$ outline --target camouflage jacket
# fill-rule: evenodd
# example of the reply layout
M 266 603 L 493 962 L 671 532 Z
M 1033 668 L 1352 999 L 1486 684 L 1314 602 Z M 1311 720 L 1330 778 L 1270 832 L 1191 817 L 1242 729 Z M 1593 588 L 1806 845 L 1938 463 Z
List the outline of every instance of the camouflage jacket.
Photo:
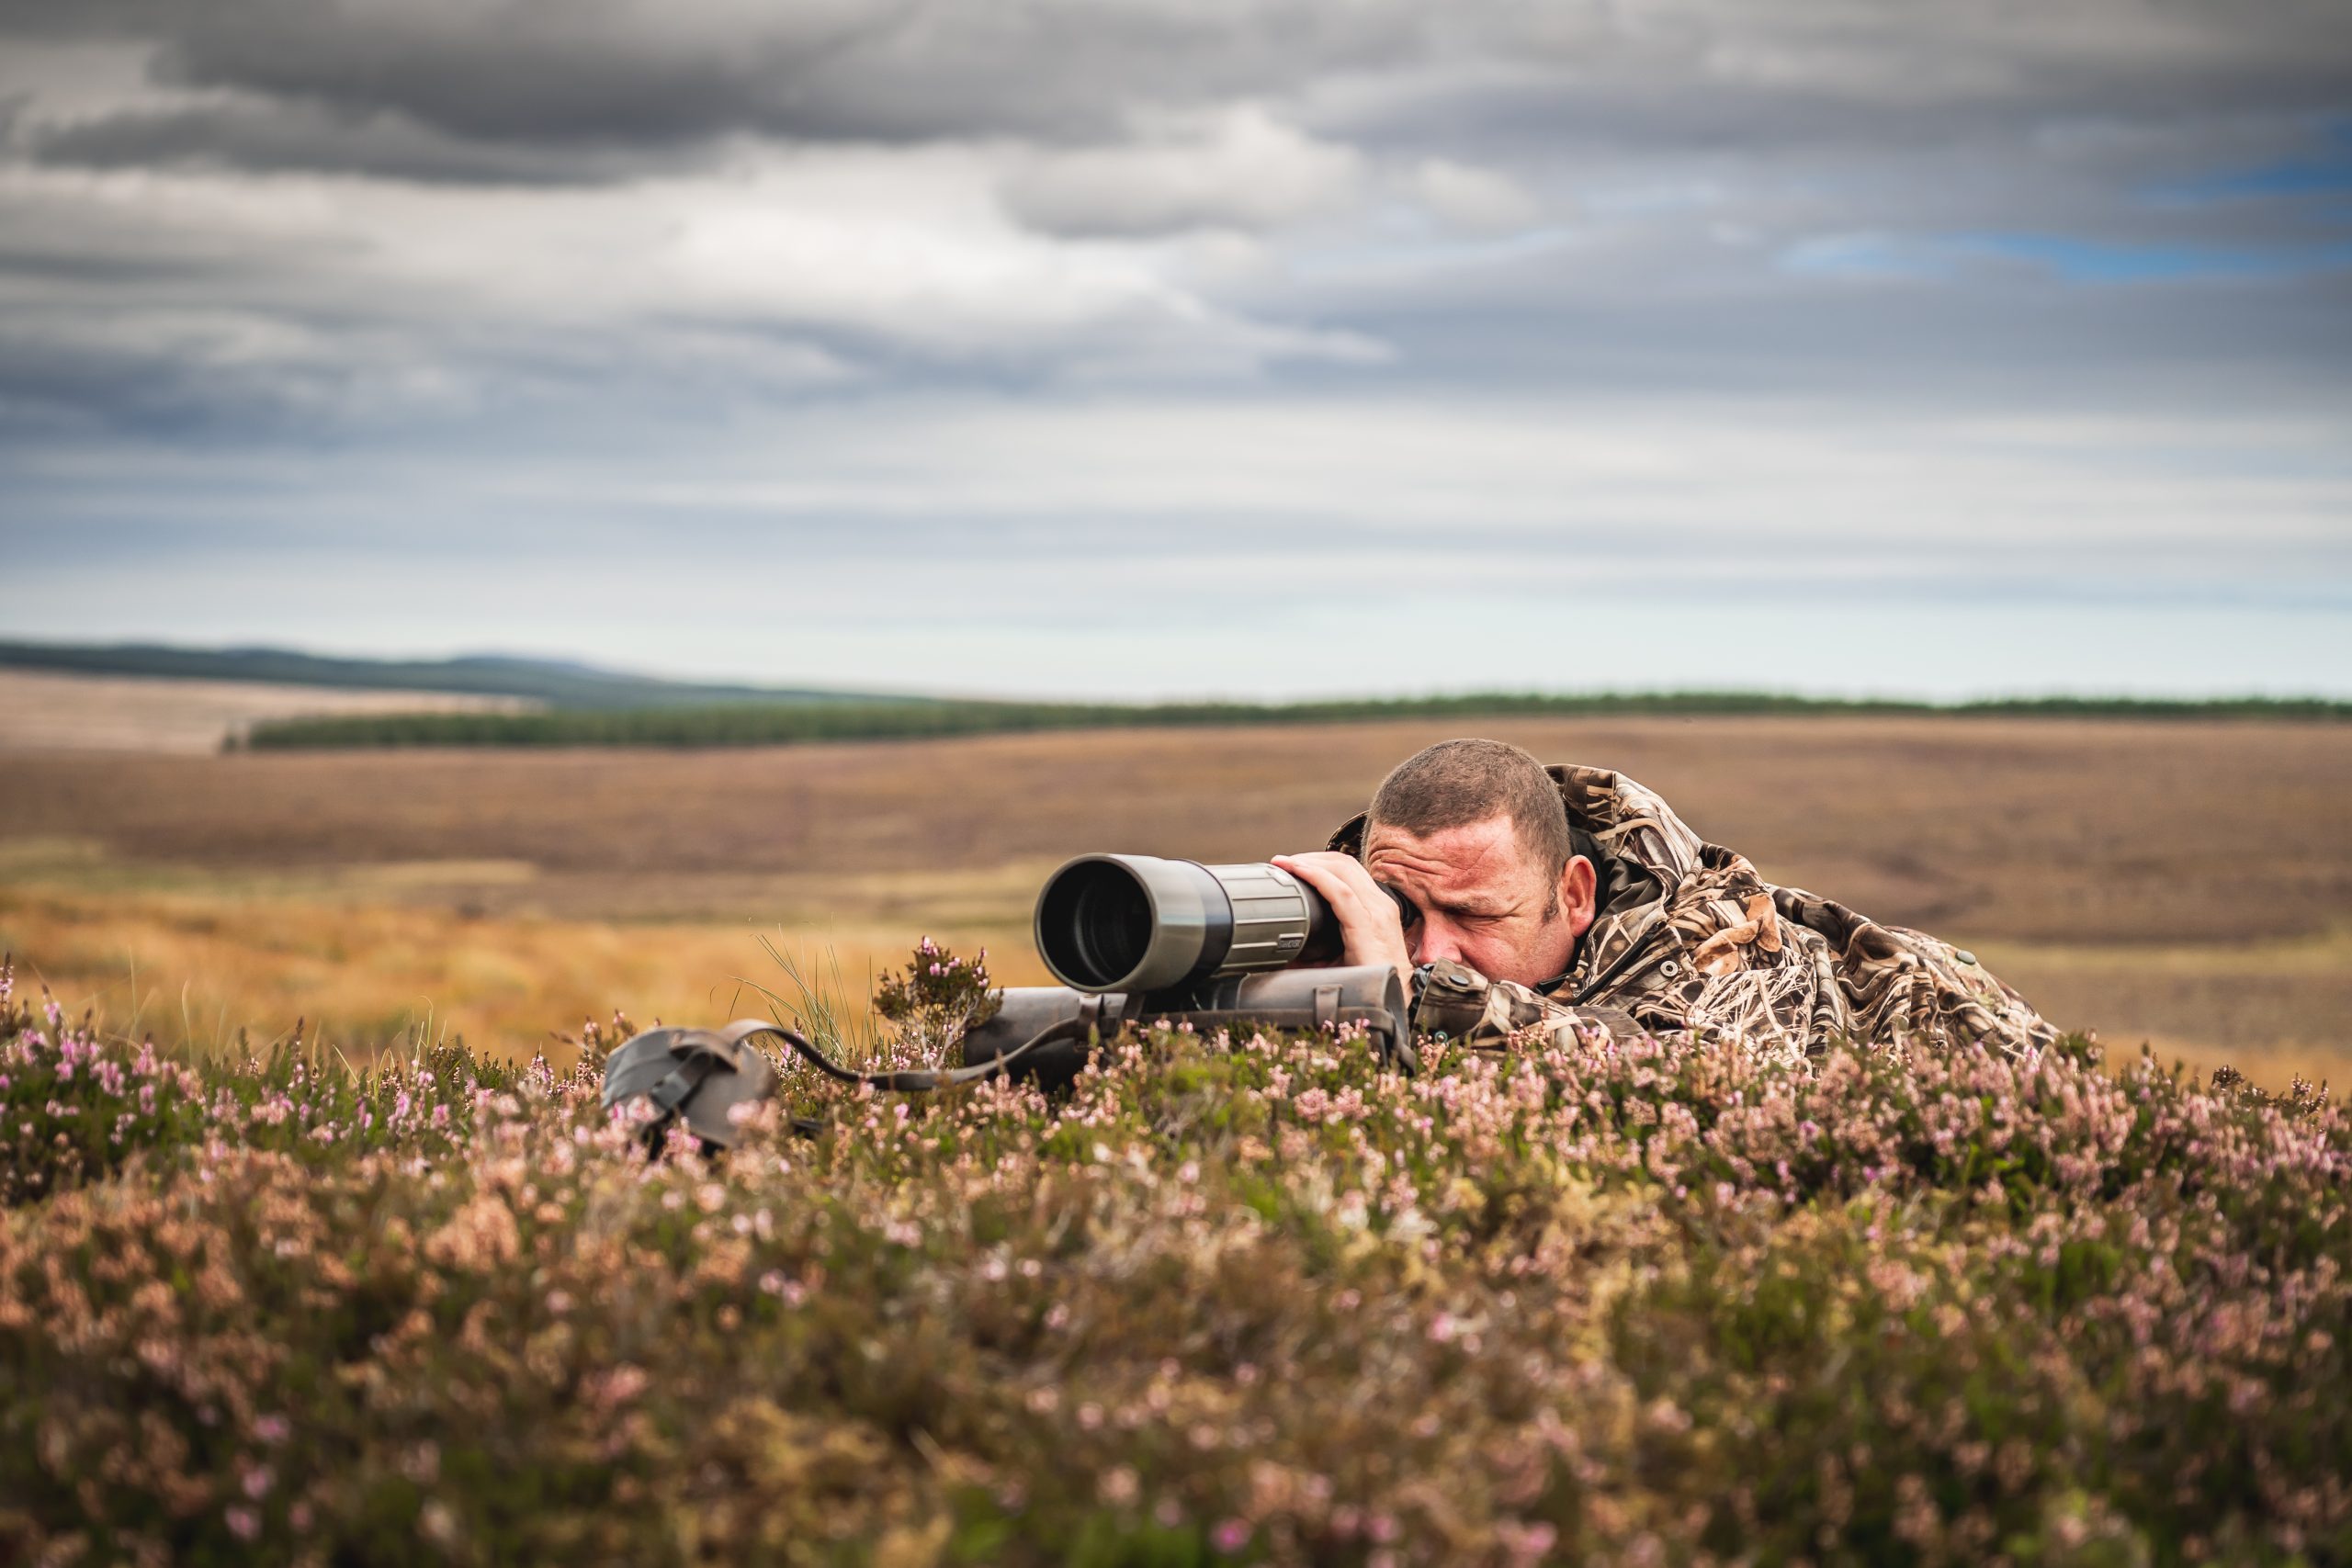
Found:
M 2057 1032 L 1969 953 L 1913 930 L 1881 924 L 1815 894 L 1770 886 L 1744 856 L 1702 840 L 1652 791 L 1611 771 L 1570 765 L 1548 769 L 1560 786 L 1571 825 L 1589 836 L 1601 861 L 1600 907 L 1565 980 L 1550 998 L 1511 981 L 1490 981 L 1457 963 L 1424 966 L 1414 1019 L 1417 1032 L 1496 1047 L 1526 1029 L 1599 1029 L 1617 1034 L 1679 1031 L 1741 1039 L 1758 1053 L 1815 1055 L 1838 1038 L 1888 1047 L 1980 1041 L 2014 1055 L 2052 1043 Z M 1329 847 L 1360 856 L 1364 819 L 1360 814 L 1333 835 Z

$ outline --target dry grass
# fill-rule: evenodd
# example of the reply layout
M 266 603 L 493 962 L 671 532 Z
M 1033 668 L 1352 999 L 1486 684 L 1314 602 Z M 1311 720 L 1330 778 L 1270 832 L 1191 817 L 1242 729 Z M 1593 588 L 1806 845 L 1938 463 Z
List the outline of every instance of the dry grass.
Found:
M 216 752 L 227 738 L 244 735 L 257 722 L 297 717 L 428 711 L 522 712 L 537 705 L 524 699 L 393 690 L 360 690 L 270 682 L 159 679 L 0 669 L 0 750 L 72 749 L 198 754 Z
M 459 1037 L 511 1055 L 546 1045 L 552 1059 L 569 1061 L 548 1033 L 624 1008 L 639 1021 L 713 1022 L 768 1010 L 755 985 L 792 997 L 797 994 L 761 942 L 775 941 L 808 972 L 838 970 L 847 994 L 864 994 L 869 976 L 903 959 L 913 936 L 869 926 L 760 928 L 744 921 L 630 925 L 526 917 L 481 920 L 440 908 L 183 892 L 86 893 L 53 887 L 0 889 L 0 944 L 23 955 L 21 979 L 49 985 L 72 1013 L 94 1009 L 112 1032 L 144 1033 L 213 1054 L 232 1047 L 241 1031 L 252 1046 L 288 1035 L 302 1020 L 307 1036 L 354 1053 L 401 1039 Z M 1009 983 L 1044 983 L 1045 975 L 1023 953 L 997 966 Z
M 145 994 L 214 998 L 209 1017 L 282 1030 L 299 1010 L 370 1024 L 432 1012 L 481 1041 L 510 1048 L 590 1007 L 714 1017 L 727 976 L 770 969 L 751 932 L 786 927 L 802 945 L 834 942 L 853 976 L 929 930 L 996 948 L 1008 978 L 1025 978 L 1027 905 L 1042 873 L 1067 853 L 1112 847 L 1240 860 L 1319 842 L 1398 758 L 1458 726 L 1385 723 L 1301 728 L 1041 735 L 696 753 L 447 752 L 168 757 L 18 754 L 0 779 L 0 933 L 75 993 L 126 1005 L 130 954 Z M 1979 947 L 2056 1019 L 2128 1045 L 2146 1037 L 2207 1064 L 2225 1056 L 2268 1082 L 2297 1066 L 2344 1069 L 2352 1002 L 2352 727 L 1894 718 L 1502 720 L 1478 727 L 1547 756 L 1614 765 L 1664 792 L 1704 835 L 1745 851 L 1771 876 Z

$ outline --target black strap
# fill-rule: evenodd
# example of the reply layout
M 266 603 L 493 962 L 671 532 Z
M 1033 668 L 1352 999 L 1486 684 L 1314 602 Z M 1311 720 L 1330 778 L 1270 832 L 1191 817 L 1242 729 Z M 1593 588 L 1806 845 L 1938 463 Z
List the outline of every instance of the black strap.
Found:
M 1059 1041 L 1087 1038 L 1097 1025 L 1082 1016 L 1051 1025 L 1012 1050 L 987 1061 L 950 1069 L 868 1072 L 846 1067 L 833 1061 L 796 1030 L 768 1021 L 742 1020 L 727 1025 L 719 1036 L 732 1045 L 763 1032 L 779 1037 L 793 1052 L 828 1076 L 841 1081 L 902 1092 L 919 1092 L 989 1080 L 1007 1074 L 1014 1064 L 1037 1048 Z
M 922 1092 L 1003 1077 L 1028 1055 L 1056 1042 L 1089 1040 L 1102 1024 L 1106 1009 L 1102 997 L 1089 995 L 1081 1004 L 1079 1017 L 1050 1025 L 1011 1050 L 988 1060 L 952 1069 L 906 1069 L 868 1073 L 835 1062 L 797 1031 L 768 1020 L 739 1020 L 719 1031 L 719 1037 L 731 1046 L 762 1033 L 773 1034 L 822 1073 L 840 1081 L 900 1092 Z M 1183 1010 L 1177 1015 L 1204 1033 L 1229 1027 L 1313 1030 L 1334 1029 L 1356 1022 L 1377 1026 L 1383 1055 L 1403 1060 L 1409 1070 L 1414 1065 L 1409 1047 L 1395 1038 L 1397 1022 L 1389 1010 L 1339 1006 L 1340 987 L 1317 987 L 1312 1009 Z
M 695 1043 L 677 1060 L 672 1070 L 643 1093 L 658 1108 L 660 1114 L 643 1126 L 639 1135 L 649 1150 L 657 1152 L 665 1132 L 680 1119 L 680 1109 L 705 1079 L 718 1070 L 735 1071 L 735 1065 L 706 1046 Z M 816 1124 L 804 1118 L 794 1118 L 794 1130 L 805 1136 L 816 1136 Z
M 665 1115 L 673 1113 L 720 1064 L 715 1055 L 707 1051 L 695 1051 L 678 1062 L 672 1071 L 645 1092 Z

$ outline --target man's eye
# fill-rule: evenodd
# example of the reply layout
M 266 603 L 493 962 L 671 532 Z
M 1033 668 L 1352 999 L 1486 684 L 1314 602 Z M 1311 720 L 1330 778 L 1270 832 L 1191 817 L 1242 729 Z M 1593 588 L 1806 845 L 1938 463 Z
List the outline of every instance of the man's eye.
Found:
M 1408 897 L 1396 889 L 1383 884 L 1381 887 L 1397 906 L 1402 927 L 1408 931 L 1420 921 L 1421 914 L 1417 906 Z

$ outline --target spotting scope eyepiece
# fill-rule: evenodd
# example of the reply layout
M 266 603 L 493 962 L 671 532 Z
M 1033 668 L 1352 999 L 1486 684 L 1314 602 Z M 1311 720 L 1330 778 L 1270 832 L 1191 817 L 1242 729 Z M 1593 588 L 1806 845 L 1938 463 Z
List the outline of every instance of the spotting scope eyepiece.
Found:
M 1269 863 L 1207 865 L 1189 861 L 1122 854 L 1089 854 L 1066 863 L 1046 881 L 1035 908 L 1035 931 L 1038 951 L 1050 972 L 1067 986 L 1091 992 L 1158 993 L 1193 987 L 1218 978 L 1286 968 L 1295 964 L 1330 964 L 1342 954 L 1340 923 L 1319 894 L 1292 874 Z

